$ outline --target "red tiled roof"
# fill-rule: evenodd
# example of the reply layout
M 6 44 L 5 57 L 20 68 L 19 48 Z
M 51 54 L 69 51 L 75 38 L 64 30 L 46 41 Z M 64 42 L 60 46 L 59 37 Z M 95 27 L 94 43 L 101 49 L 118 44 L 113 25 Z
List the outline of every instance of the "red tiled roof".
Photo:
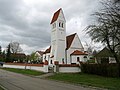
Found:
M 69 49 L 75 36 L 77 34 L 75 33 L 66 37 L 66 47 L 67 45 L 66 50 L 68 50 Z
M 49 58 L 53 58 L 55 56 L 53 55 Z
M 43 55 L 44 52 L 42 51 L 35 51 L 37 52 L 41 55 Z
M 47 49 L 46 50 L 43 54 L 50 53 L 51 47 L 51 46 Z
M 56 21 L 59 15 L 61 8 L 59 10 L 55 12 L 52 19 L 50 24 L 51 24 Z
M 87 55 L 87 54 L 78 50 L 77 50 L 72 53 L 70 54 L 73 55 Z

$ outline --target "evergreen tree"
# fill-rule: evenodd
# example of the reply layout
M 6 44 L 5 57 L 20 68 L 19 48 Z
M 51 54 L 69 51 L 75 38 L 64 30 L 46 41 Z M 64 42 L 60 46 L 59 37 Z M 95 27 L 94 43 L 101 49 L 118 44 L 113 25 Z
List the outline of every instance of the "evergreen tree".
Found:
M 0 56 L 2 53 L 2 47 L 0 45 Z
M 10 45 L 10 43 L 7 48 L 6 58 L 6 62 L 11 62 L 11 58 L 10 55 L 11 57 Z

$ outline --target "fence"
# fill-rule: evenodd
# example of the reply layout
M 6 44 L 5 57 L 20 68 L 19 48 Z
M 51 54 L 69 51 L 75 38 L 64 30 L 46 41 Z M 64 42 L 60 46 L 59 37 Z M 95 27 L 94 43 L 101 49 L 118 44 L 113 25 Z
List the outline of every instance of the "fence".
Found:
M 8 68 L 12 68 L 25 69 L 38 70 L 36 71 L 48 72 L 48 65 L 42 64 L 31 64 L 17 63 L 6 63 L 2 66 Z

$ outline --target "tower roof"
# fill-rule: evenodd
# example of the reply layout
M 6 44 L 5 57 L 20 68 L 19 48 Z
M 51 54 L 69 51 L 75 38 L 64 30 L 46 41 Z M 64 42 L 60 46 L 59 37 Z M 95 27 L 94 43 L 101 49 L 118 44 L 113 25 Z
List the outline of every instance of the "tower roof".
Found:
M 51 24 L 57 20 L 60 12 L 61 9 L 62 11 L 61 7 L 59 10 L 55 12 L 52 19 L 50 24 Z

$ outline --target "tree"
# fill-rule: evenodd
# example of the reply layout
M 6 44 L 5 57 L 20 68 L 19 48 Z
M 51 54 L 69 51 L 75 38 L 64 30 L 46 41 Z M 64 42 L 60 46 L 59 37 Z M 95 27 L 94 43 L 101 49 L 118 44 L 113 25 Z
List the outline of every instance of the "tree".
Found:
M 120 62 L 118 58 L 119 49 L 118 49 L 120 46 L 120 6 L 116 4 L 111 2 L 110 0 L 109 3 L 104 3 L 104 7 L 106 7 L 99 12 L 97 12 L 93 15 L 97 17 L 96 18 L 97 23 L 94 25 L 89 25 L 87 28 L 88 31 L 86 32 L 92 37 L 92 41 L 93 40 L 96 42 L 101 42 L 107 45 L 110 50 L 113 54 L 115 58 L 117 63 L 119 63 Z
M 108 0 L 106 2 L 102 2 L 103 6 L 103 7 L 99 12 L 95 12 L 93 15 L 95 18 L 96 23 L 88 26 L 86 29 L 87 30 L 87 34 L 89 34 L 89 35 L 92 39 L 92 40 L 96 42 L 100 42 L 106 45 L 114 56 L 116 61 L 119 65 L 119 75 L 120 73 L 120 61 L 119 57 L 120 53 L 120 48 L 119 50 L 120 46 L 120 3 L 118 1 L 120 0 L 117 0 L 117 3 L 116 0 L 115 1 L 115 2 Z
M 93 57 L 94 56 L 98 53 L 95 49 L 93 52 L 92 52 Z
M 37 53 L 33 52 L 32 52 L 30 56 L 30 60 L 34 63 L 38 61 L 37 60 L 39 56 L 35 54 Z
M 22 51 L 22 48 L 21 48 L 19 43 L 17 42 L 11 42 L 10 45 L 10 49 L 13 54 L 17 53 Z
M 11 62 L 11 54 L 10 47 L 10 43 L 7 48 L 7 49 L 6 53 L 7 51 L 6 56 L 6 62 Z
M 0 54 L 2 54 L 2 47 L 0 45 Z

